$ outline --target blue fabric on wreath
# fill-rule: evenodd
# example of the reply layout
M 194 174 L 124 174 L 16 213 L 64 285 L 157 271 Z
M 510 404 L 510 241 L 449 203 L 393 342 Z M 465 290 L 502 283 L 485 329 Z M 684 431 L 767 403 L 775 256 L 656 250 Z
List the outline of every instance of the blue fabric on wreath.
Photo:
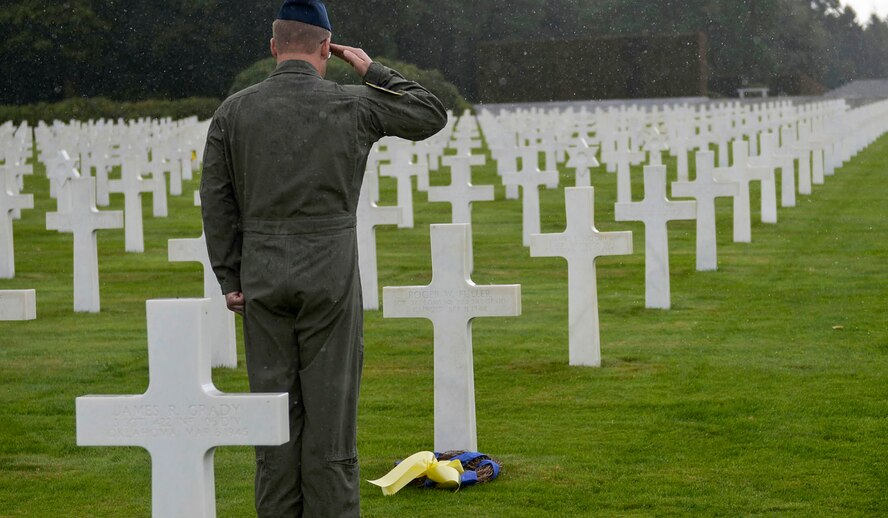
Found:
M 500 466 L 486 455 L 478 452 L 466 452 L 447 460 L 455 459 L 460 461 L 464 468 L 473 461 L 481 457 L 486 457 L 476 466 L 479 468 L 485 466 L 491 466 L 493 471 L 492 480 L 498 477 L 500 470 Z M 466 486 L 471 486 L 479 483 L 477 472 L 474 470 L 465 469 L 461 477 L 460 483 L 461 487 Z M 424 488 L 436 488 L 438 484 L 428 478 L 424 484 Z M 442 452 L 434 452 L 436 459 L 440 459 Z

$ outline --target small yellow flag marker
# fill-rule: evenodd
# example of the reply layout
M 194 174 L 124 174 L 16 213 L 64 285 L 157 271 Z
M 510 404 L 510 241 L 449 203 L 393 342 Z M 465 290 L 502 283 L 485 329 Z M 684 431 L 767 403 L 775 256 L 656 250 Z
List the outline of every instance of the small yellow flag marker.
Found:
M 432 452 L 425 451 L 416 453 L 405 459 L 383 477 L 375 480 L 369 480 L 370 483 L 381 487 L 384 495 L 389 496 L 393 495 L 413 480 L 422 476 L 426 476 L 444 488 L 458 488 L 460 484 L 460 476 L 464 471 L 461 462 L 455 459 L 447 461 L 438 461 Z

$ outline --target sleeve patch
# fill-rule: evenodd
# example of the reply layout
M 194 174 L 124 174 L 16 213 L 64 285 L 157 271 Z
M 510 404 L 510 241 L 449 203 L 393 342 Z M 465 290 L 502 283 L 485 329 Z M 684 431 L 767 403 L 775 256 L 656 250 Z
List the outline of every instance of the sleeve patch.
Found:
M 404 95 L 404 92 L 398 92 L 391 90 L 385 88 L 374 84 L 369 82 L 365 82 L 365 86 L 366 85 L 375 89 L 389 94 L 394 95 L 399 97 Z

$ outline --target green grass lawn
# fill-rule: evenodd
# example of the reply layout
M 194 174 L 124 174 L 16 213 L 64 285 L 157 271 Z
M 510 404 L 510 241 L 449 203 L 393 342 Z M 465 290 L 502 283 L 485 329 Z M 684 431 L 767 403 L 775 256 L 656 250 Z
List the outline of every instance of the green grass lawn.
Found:
M 637 223 L 614 223 L 615 175 L 594 171 L 597 227 L 602 231 L 634 230 L 636 255 L 598 260 L 599 295 L 603 365 L 600 369 L 568 367 L 566 261 L 531 257 L 521 245 L 521 205 L 497 186 L 497 201 L 474 204 L 475 283 L 522 285 L 523 316 L 477 319 L 473 324 L 479 449 L 503 461 L 502 478 L 491 484 L 454 492 L 407 489 L 386 498 L 376 486 L 362 484 L 362 507 L 366 517 L 475 516 L 579 516 L 722 515 L 875 516 L 888 514 L 888 176 L 888 136 L 857 156 L 791 209 L 780 209 L 778 225 L 759 224 L 755 200 L 752 244 L 732 244 L 730 200 L 718 202 L 719 272 L 694 272 L 694 222 L 671 223 L 672 311 L 644 310 L 643 228 Z M 0 517 L 133 517 L 150 515 L 150 458 L 139 448 L 79 447 L 75 444 L 74 400 L 79 395 L 143 393 L 148 381 L 145 299 L 201 296 L 200 265 L 167 262 L 167 239 L 195 237 L 200 233 L 199 210 L 190 203 L 197 180 L 187 183 L 184 196 L 170 198 L 170 218 L 151 219 L 150 196 L 144 196 L 146 253 L 124 254 L 124 230 L 99 231 L 101 314 L 73 314 L 71 236 L 44 231 L 44 213 L 54 208 L 40 166 L 37 175 L 26 178 L 26 192 L 35 193 L 35 207 L 15 224 L 17 279 L 0 282 L 0 289 L 37 288 L 38 321 L 0 324 Z M 383 319 L 380 312 L 366 314 L 366 348 L 359 435 L 363 479 L 378 478 L 398 459 L 433 446 L 432 325 L 427 320 Z M 378 229 L 381 286 L 427 284 L 430 280 L 429 223 L 449 222 L 449 205 L 428 202 L 425 192 L 416 194 L 416 229 Z M 218 516 L 240 517 L 252 515 L 253 454 L 250 447 L 226 447 L 215 452 Z M 565 222 L 563 189 L 542 191 L 543 232 L 561 232 Z M 239 369 L 214 371 L 215 384 L 226 393 L 248 391 L 241 345 Z M 491 164 L 475 173 L 475 184 L 498 184 Z M 394 182 L 383 178 L 383 203 L 394 203 Z M 643 195 L 639 168 L 634 173 L 634 197 Z M 447 184 L 448 174 L 436 173 L 431 183 Z M 122 196 L 112 195 L 112 208 L 122 209 Z M 564 170 L 561 185 L 573 185 L 572 175 Z

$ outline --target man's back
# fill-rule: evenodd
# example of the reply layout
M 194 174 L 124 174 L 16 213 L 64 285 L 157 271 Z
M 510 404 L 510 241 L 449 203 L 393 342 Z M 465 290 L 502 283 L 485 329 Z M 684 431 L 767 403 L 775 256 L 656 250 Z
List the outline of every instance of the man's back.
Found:
M 233 96 L 224 103 L 216 115 L 230 148 L 230 159 L 243 218 L 280 219 L 298 219 L 317 216 L 354 215 L 368 153 L 372 144 L 391 129 L 398 130 L 397 136 L 414 139 L 427 137 L 439 129 L 446 115 L 433 106 L 367 86 L 342 86 L 323 79 L 311 65 L 303 61 L 286 61 L 265 81 Z M 417 113 L 409 120 L 402 120 L 412 111 Z

